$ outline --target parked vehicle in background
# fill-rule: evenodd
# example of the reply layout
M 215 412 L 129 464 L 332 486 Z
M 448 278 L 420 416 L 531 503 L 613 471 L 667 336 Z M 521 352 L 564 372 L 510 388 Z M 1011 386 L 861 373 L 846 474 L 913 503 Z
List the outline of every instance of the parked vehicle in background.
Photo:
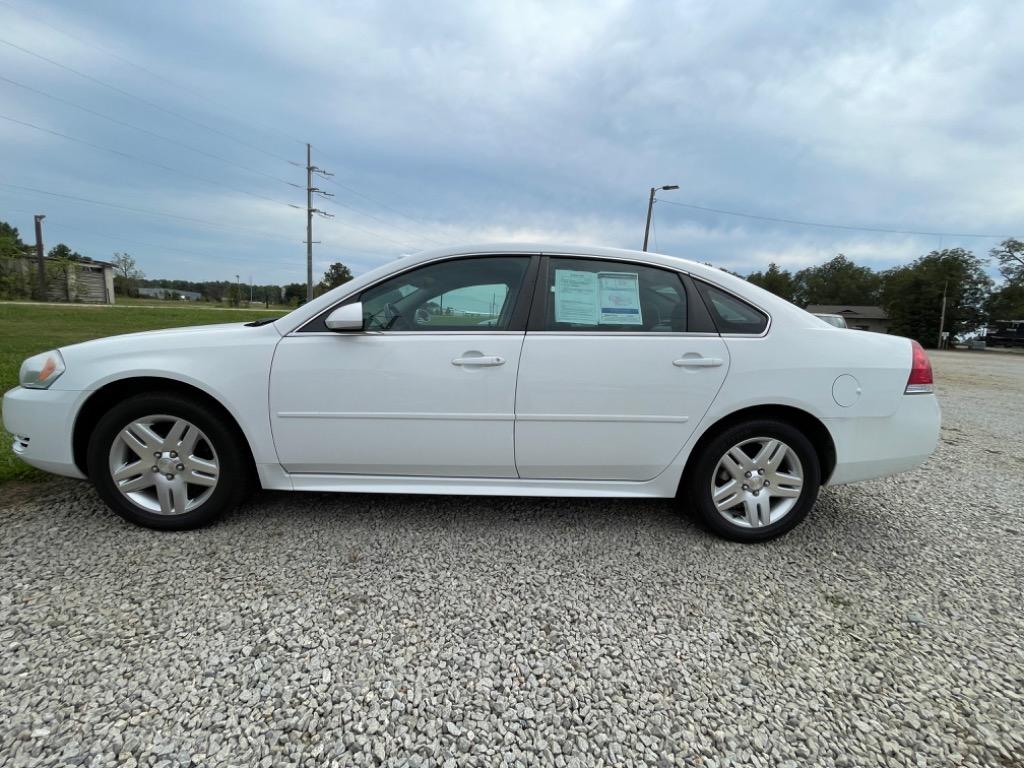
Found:
M 847 328 L 848 326 L 846 320 L 843 316 L 834 314 L 828 314 L 814 313 L 814 316 L 819 318 L 831 325 L 838 328 Z
M 1006 347 L 1010 348 L 1017 347 L 1024 348 L 1024 320 L 995 321 L 988 326 L 984 339 L 987 347 Z
M 508 244 L 434 250 L 395 261 L 330 291 L 280 319 L 115 336 L 43 353 L 24 361 L 18 386 L 3 397 L 3 418 L 18 455 L 29 464 L 57 474 L 91 479 L 103 499 L 120 515 L 139 524 L 162 529 L 195 528 L 238 504 L 252 484 L 277 490 L 688 498 L 707 526 L 727 538 L 750 542 L 776 537 L 799 523 L 813 507 L 819 488 L 900 473 L 919 465 L 936 447 L 940 420 L 928 358 L 917 343 L 894 335 L 837 333 L 793 305 L 731 274 L 695 262 L 651 253 L 598 248 Z

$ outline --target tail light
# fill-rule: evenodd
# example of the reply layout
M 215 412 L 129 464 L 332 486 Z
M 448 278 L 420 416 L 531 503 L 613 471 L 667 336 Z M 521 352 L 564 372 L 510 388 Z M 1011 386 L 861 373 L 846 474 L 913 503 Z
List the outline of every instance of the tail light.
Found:
M 905 390 L 905 394 L 933 393 L 933 375 L 931 365 L 927 355 L 921 345 L 916 341 L 912 340 L 912 366 Z

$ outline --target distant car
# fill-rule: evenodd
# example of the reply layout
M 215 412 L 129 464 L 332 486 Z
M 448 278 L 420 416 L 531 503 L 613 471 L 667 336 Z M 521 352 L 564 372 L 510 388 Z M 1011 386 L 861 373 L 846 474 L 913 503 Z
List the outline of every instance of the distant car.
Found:
M 813 313 L 814 316 L 835 327 L 840 328 L 849 328 L 845 318 L 841 315 L 833 314 Z
M 279 319 L 133 334 L 68 346 L 26 359 L 17 386 L 3 399 L 3 418 L 19 457 L 42 470 L 90 480 L 114 511 L 137 524 L 166 529 L 195 528 L 237 505 L 254 482 L 265 489 L 404 493 L 687 498 L 710 529 L 736 541 L 763 541 L 788 531 L 808 514 L 821 487 L 901 473 L 920 464 L 936 447 L 940 419 L 928 357 L 909 339 L 879 334 L 836 334 L 795 306 L 723 271 L 674 257 L 613 249 L 512 244 L 435 250 L 393 262 L 332 290 Z
M 1024 320 L 1013 320 L 1011 321 L 994 321 L 986 330 L 984 341 L 987 347 L 1006 347 L 1010 348 L 1017 347 L 1024 348 Z

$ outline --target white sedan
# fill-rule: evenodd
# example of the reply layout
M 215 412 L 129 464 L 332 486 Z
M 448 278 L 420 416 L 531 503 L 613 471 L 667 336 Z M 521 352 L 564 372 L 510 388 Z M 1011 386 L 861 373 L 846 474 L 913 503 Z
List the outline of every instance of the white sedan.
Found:
M 709 529 L 737 541 L 761 541 L 788 531 L 810 512 L 820 488 L 904 472 L 923 462 L 936 447 L 940 418 L 929 361 L 919 345 L 905 338 L 839 329 L 718 268 L 664 255 L 600 248 L 508 245 L 433 250 L 393 262 L 335 289 L 279 319 L 131 334 L 69 346 L 25 360 L 17 387 L 4 395 L 2 416 L 17 455 L 36 468 L 91 481 L 115 513 L 154 528 L 181 529 L 202 525 L 239 503 L 254 486 L 275 490 L 556 496 L 677 497 L 688 500 Z

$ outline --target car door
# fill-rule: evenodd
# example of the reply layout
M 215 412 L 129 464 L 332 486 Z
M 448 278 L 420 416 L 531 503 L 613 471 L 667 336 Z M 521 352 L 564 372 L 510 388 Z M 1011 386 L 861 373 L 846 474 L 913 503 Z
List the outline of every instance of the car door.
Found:
M 728 369 L 729 353 L 689 280 L 675 271 L 639 263 L 575 257 L 544 257 L 520 364 L 516 409 L 515 448 L 517 470 L 521 478 L 645 481 L 654 478 L 672 462 L 720 390 Z
M 269 406 L 275 444 L 281 463 L 288 472 L 434 476 L 516 477 L 513 442 L 516 375 L 538 256 L 488 256 L 436 261 L 386 279 L 351 299 L 362 303 L 363 329 L 352 332 L 328 332 L 322 315 L 280 341 L 272 364 Z

